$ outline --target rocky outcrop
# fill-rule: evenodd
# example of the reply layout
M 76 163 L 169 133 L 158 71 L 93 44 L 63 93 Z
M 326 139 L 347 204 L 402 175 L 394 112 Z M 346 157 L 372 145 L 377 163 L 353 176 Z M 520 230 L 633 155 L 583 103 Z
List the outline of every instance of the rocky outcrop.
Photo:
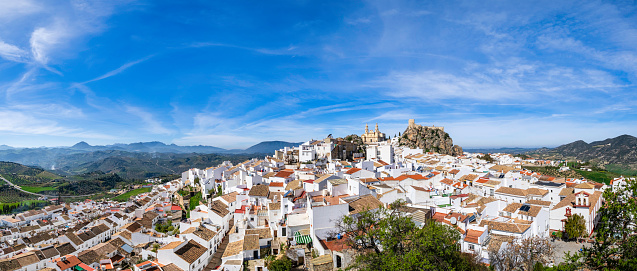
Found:
M 462 155 L 463 151 L 461 147 L 457 145 L 453 145 L 453 139 L 442 129 L 436 129 L 439 127 L 430 127 L 413 124 L 410 124 L 399 139 L 399 146 L 406 146 L 412 148 L 420 148 L 427 152 L 433 152 L 455 156 L 459 156 Z

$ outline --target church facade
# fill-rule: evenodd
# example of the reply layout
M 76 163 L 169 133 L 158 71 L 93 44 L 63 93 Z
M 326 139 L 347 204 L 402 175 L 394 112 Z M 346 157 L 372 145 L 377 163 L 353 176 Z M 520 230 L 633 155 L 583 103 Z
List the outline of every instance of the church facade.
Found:
M 379 131 L 378 124 L 376 124 L 375 130 L 370 132 L 368 128 L 368 125 L 366 123 L 365 132 L 361 137 L 361 138 L 365 144 L 385 141 L 386 139 L 385 133 L 382 133 Z

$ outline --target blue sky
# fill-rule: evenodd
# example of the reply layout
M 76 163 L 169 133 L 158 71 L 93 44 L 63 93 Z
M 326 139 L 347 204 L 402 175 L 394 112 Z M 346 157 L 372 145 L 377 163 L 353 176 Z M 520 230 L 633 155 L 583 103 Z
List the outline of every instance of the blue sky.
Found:
M 0 0 L 0 144 L 25 147 L 71 145 L 82 140 L 94 145 L 158 140 L 181 145 L 203 144 L 227 148 L 244 148 L 264 140 L 301 141 L 363 132 L 365 123 L 379 123 L 381 131 L 393 136 L 406 128 L 408 119 L 414 118 L 418 124 L 444 126 L 456 143 L 464 147 L 527 147 L 554 146 L 580 139 L 591 141 L 626 134 L 637 135 L 637 7 L 630 1 L 616 2 L 556 1 L 198 1 L 25 1 Z

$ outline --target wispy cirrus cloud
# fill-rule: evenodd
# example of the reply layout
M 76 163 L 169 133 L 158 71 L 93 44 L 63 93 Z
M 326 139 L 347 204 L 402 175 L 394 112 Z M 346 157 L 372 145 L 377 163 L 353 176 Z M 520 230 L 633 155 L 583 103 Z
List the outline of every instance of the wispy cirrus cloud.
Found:
M 167 128 L 150 113 L 139 107 L 129 105 L 125 107 L 126 111 L 130 114 L 137 117 L 142 120 L 142 122 L 144 125 L 144 129 L 150 133 L 155 134 L 171 134 L 175 132 L 172 130 Z
M 85 84 L 105 79 L 119 74 L 123 72 L 133 66 L 143 62 L 153 57 L 155 55 L 149 55 L 149 56 L 133 61 L 124 64 L 117 68 L 95 78 L 85 81 L 79 84 Z
M 28 61 L 30 57 L 29 53 L 24 50 L 21 49 L 14 45 L 8 44 L 0 40 L 0 57 L 1 57 L 7 60 L 15 62 L 20 62 L 24 63 L 28 62 Z

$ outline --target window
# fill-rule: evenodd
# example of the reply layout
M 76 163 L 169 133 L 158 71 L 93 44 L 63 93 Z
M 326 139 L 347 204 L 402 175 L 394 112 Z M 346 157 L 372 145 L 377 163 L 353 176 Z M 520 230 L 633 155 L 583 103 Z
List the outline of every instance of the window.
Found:
M 469 244 L 469 250 L 474 250 L 475 248 L 473 244 Z
M 286 236 L 286 228 L 282 228 L 282 236 Z
M 341 268 L 342 266 L 342 260 L 340 255 L 336 255 L 336 268 Z

